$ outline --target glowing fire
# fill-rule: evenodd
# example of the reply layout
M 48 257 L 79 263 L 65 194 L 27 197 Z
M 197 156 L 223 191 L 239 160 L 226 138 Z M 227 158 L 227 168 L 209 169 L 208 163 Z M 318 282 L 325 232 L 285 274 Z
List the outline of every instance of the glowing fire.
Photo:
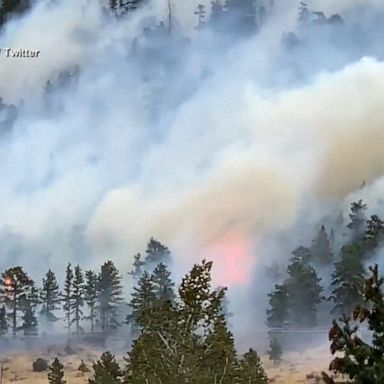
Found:
M 6 287 L 10 288 L 12 284 L 12 282 L 13 282 L 11 277 L 6 277 L 4 281 Z
M 221 285 L 228 286 L 238 284 L 247 284 L 249 280 L 253 265 L 253 259 L 251 253 L 251 245 L 249 240 L 245 234 L 238 231 L 232 230 L 213 243 L 208 249 L 206 258 L 213 261 L 213 269 L 212 274 L 214 282 Z

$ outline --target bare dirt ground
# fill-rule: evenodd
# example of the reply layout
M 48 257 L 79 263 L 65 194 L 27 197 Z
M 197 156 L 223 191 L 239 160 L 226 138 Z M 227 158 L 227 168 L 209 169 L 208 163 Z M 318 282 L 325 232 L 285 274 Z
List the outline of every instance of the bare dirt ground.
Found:
M 87 347 L 78 347 L 75 355 L 67 355 L 62 351 L 50 351 L 50 354 L 41 352 L 12 354 L 2 353 L 1 360 L 3 364 L 3 384 L 14 383 L 37 384 L 48 384 L 47 372 L 33 372 L 32 363 L 36 358 L 41 357 L 47 359 L 50 363 L 54 357 L 58 356 L 65 368 L 65 378 L 68 384 L 86 384 L 90 374 L 82 374 L 77 370 L 82 358 L 90 369 L 92 366 L 92 362 L 99 358 L 101 351 L 91 350 Z M 309 384 L 316 383 L 315 377 L 328 367 L 330 358 L 327 350 L 318 348 L 306 351 L 305 353 L 287 353 L 282 363 L 276 368 L 267 357 L 263 357 L 263 363 L 273 384 Z

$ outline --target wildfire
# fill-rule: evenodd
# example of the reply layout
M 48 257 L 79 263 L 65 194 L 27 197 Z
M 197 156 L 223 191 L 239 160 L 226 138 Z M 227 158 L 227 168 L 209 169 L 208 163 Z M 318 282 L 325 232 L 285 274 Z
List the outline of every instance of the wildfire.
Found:
M 9 289 L 11 288 L 13 281 L 11 277 L 6 277 L 4 280 L 5 286 Z
M 213 280 L 221 285 L 228 286 L 236 284 L 247 284 L 249 280 L 253 264 L 253 259 L 251 253 L 251 245 L 249 240 L 245 234 L 241 232 L 233 230 L 224 235 L 212 244 L 208 249 L 207 258 L 213 261 Z

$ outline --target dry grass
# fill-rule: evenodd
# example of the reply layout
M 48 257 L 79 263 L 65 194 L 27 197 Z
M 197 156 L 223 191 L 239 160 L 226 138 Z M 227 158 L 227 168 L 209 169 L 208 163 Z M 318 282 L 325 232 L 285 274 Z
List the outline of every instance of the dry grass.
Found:
M 101 351 L 91 350 L 87 348 L 79 348 L 76 355 L 65 356 L 59 351 L 54 351 L 49 354 L 45 353 L 27 353 L 15 355 L 2 356 L 3 366 L 5 369 L 3 377 L 3 384 L 14 383 L 37 384 L 48 384 L 47 372 L 38 373 L 32 371 L 32 362 L 38 357 L 42 357 L 46 359 L 50 362 L 57 354 L 65 369 L 65 378 L 68 384 L 87 384 L 88 374 L 82 375 L 77 369 L 82 358 L 91 369 L 92 367 L 92 362 L 100 356 Z M 278 367 L 274 367 L 272 362 L 265 357 L 263 359 L 264 365 L 273 384 L 307 384 L 315 382 L 306 376 L 313 373 L 319 373 L 327 367 L 329 363 L 329 356 L 327 351 L 320 350 L 312 350 L 302 354 L 296 353 L 290 353 L 286 355 L 283 362 Z

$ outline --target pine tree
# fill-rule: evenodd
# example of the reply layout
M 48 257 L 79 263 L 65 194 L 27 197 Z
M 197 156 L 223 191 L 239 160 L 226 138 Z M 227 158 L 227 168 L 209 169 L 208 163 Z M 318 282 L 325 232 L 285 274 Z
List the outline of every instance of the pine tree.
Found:
M 9 269 L 2 273 L 0 284 L 1 288 L 0 293 L 2 301 L 9 310 L 10 311 L 8 315 L 11 320 L 11 327 L 13 336 L 16 336 L 20 314 L 24 309 L 25 303 L 29 295 L 33 295 L 34 289 L 34 281 L 26 274 L 22 268 L 18 266 Z
M 319 278 L 313 267 L 305 263 L 299 258 L 293 257 L 287 269 L 289 277 L 285 283 L 288 293 L 290 313 L 290 320 L 293 324 L 301 326 L 312 326 L 316 325 L 317 307 L 323 300 L 322 293 L 323 289 L 320 284 L 321 278 Z
M 268 383 L 268 378 L 266 373 L 262 365 L 260 358 L 255 350 L 251 349 L 246 353 L 245 353 L 240 361 L 240 379 L 239 384 L 264 384 Z
M 273 361 L 275 366 L 276 366 L 281 362 L 282 358 L 282 348 L 280 344 L 276 335 L 272 334 L 270 336 L 270 341 L 268 353 L 270 360 L 272 360 Z
M 21 327 L 23 331 L 25 336 L 37 336 L 38 332 L 38 323 L 35 314 L 34 305 L 32 301 L 28 300 L 27 299 L 23 306 L 22 326 Z
M 351 244 L 342 248 L 341 253 L 341 260 L 335 263 L 335 269 L 332 275 L 331 287 L 333 288 L 330 298 L 334 305 L 332 311 L 332 312 L 340 315 L 350 313 L 356 305 L 360 304 L 362 300 L 362 295 L 364 268 L 362 261 L 363 257 L 362 258 L 363 251 L 360 245 Z
M 63 296 L 62 298 L 63 304 L 63 308 L 65 315 L 65 320 L 68 331 L 69 333 L 71 327 L 72 321 L 73 307 L 72 303 L 73 303 L 72 299 L 73 295 L 73 272 L 72 268 L 71 263 L 68 263 L 66 270 L 66 274 L 65 279 Z
M 5 23 L 10 15 L 20 14 L 28 9 L 30 5 L 30 1 L 28 0 L 2 0 L 0 8 L 0 23 L 1 25 Z
M 280 285 L 276 284 L 275 289 L 272 293 L 268 294 L 270 307 L 267 311 L 267 323 L 270 328 L 282 328 L 285 324 L 289 317 L 289 302 L 288 289 L 284 284 Z
M 0 336 L 4 336 L 8 331 L 8 326 L 6 310 L 5 305 L 3 305 L 0 309 Z
M 157 298 L 161 300 L 167 300 L 174 301 L 176 296 L 174 290 L 175 285 L 171 278 L 171 274 L 168 270 L 165 264 L 161 263 L 155 268 L 151 278 L 153 285 L 154 292 Z
M 365 213 L 367 207 L 362 200 L 358 200 L 360 201 L 350 203 L 352 204 L 350 209 L 351 213 L 349 215 L 351 222 L 346 226 L 352 233 L 352 242 L 358 240 L 363 237 L 365 229 L 366 218 Z
M 116 360 L 114 355 L 110 354 L 112 353 L 108 351 L 103 353 L 98 361 L 93 364 L 94 376 L 88 380 L 88 384 L 122 384 L 123 374 Z
M 98 278 L 96 273 L 90 270 L 85 272 L 86 281 L 84 291 L 84 299 L 89 309 L 89 315 L 84 318 L 90 321 L 91 325 L 91 330 L 93 333 L 95 325 L 96 313 L 95 311 L 97 303 L 98 293 Z
M 206 14 L 205 7 L 203 4 L 198 4 L 196 9 L 195 14 L 196 15 L 198 16 L 198 28 L 202 28 L 202 27 L 205 23 L 205 18 Z
M 40 313 L 46 321 L 46 325 L 49 326 L 54 322 L 58 320 L 54 313 L 55 311 L 59 309 L 59 305 L 61 301 L 58 284 L 56 278 L 55 273 L 49 269 L 42 283 L 42 288 L 40 289 L 39 296 L 42 307 Z
M 81 372 L 82 376 L 86 375 L 84 374 L 90 372 L 89 368 L 88 367 L 84 361 L 85 360 L 81 360 L 81 362 L 78 368 L 78 371 Z
M 329 333 L 330 347 L 332 355 L 338 354 L 339 356 L 334 358 L 331 363 L 329 369 L 335 373 L 346 375 L 351 379 L 350 383 L 361 384 L 374 384 L 384 382 L 384 365 L 383 361 L 384 347 L 384 299 L 383 284 L 384 280 L 379 276 L 378 265 L 370 269 L 371 276 L 364 280 L 363 303 L 357 306 L 352 313 L 352 317 L 344 315 L 340 320 L 340 324 L 334 320 L 333 325 Z M 352 318 L 354 322 L 361 323 L 372 333 L 371 337 L 364 338 L 369 342 L 363 340 L 359 333 L 359 325 L 351 325 Z M 334 382 L 327 374 L 323 373 L 325 382 L 329 384 L 334 384 Z
M 101 329 L 105 332 L 116 329 L 120 324 L 118 319 L 119 307 L 122 302 L 121 294 L 122 294 L 121 278 L 117 269 L 112 261 L 107 261 L 101 268 L 101 270 L 98 281 L 98 307 L 100 318 Z
M 333 260 L 333 253 L 331 248 L 331 244 L 324 226 L 321 226 L 317 236 L 313 241 L 310 250 L 311 256 L 313 261 L 322 266 L 326 266 L 331 264 Z
M 137 286 L 135 286 L 132 294 L 132 298 L 129 305 L 131 311 L 126 320 L 128 324 L 132 324 L 133 331 L 136 332 L 137 328 L 145 327 L 149 325 L 152 321 L 158 321 L 154 317 L 153 310 L 155 305 L 156 297 L 153 284 L 153 280 L 148 272 L 144 272 L 140 278 L 138 282 Z
M 71 319 L 71 323 L 76 325 L 76 332 L 79 333 L 82 329 L 80 323 L 83 313 L 82 309 L 84 305 L 84 280 L 83 273 L 80 266 L 78 264 L 74 270 L 74 275 L 72 292 L 71 299 L 71 311 L 74 317 Z
M 212 332 L 209 333 L 204 343 L 205 357 L 204 361 L 202 363 L 202 372 L 207 371 L 207 377 L 215 382 L 225 384 L 233 384 L 238 378 L 238 365 L 233 335 L 228 329 L 224 316 L 220 315 L 215 321 Z
M 215 0 L 211 2 L 211 9 L 209 23 L 215 28 L 221 27 L 221 23 L 223 19 L 224 9 L 222 2 L 219 1 L 221 0 Z
M 53 362 L 49 368 L 48 379 L 49 384 L 66 384 L 66 382 L 64 379 L 64 368 L 63 364 L 59 361 L 57 357 L 53 360 Z
M 141 327 L 139 336 L 135 339 L 128 355 L 125 373 L 125 382 L 131 384 L 154 383 L 180 383 L 203 384 L 219 383 L 226 384 L 240 383 L 239 367 L 232 334 L 228 329 L 223 311 L 223 304 L 225 296 L 225 288 L 211 289 L 211 273 L 212 263 L 204 261 L 196 265 L 192 269 L 183 279 L 179 289 L 179 299 L 173 302 L 159 299 L 153 291 L 152 280 L 147 272 L 142 275 L 135 293 L 135 309 L 143 313 L 147 311 L 149 315 L 141 318 Z M 262 367 L 259 360 L 257 366 L 244 368 L 241 384 L 252 383 L 265 383 Z M 143 290 L 148 293 L 143 296 Z M 150 298 L 144 301 L 144 296 Z
M 371 250 L 378 247 L 381 243 L 384 237 L 384 222 L 376 215 L 372 215 L 370 219 L 367 222 L 367 224 L 364 238 L 366 246 L 369 250 Z
M 144 263 L 146 262 L 141 260 L 141 254 L 139 253 L 135 255 L 134 254 L 134 258 L 133 267 L 134 267 L 132 271 L 128 272 L 128 274 L 133 276 L 134 279 L 139 279 L 143 272 L 143 267 L 144 267 L 146 263 Z
M 146 263 L 152 265 L 152 266 L 156 266 L 161 263 L 163 263 L 167 265 L 169 265 L 170 261 L 171 258 L 169 249 L 158 241 L 153 238 L 151 238 L 147 245 L 146 254 L 146 260 L 145 258 Z

